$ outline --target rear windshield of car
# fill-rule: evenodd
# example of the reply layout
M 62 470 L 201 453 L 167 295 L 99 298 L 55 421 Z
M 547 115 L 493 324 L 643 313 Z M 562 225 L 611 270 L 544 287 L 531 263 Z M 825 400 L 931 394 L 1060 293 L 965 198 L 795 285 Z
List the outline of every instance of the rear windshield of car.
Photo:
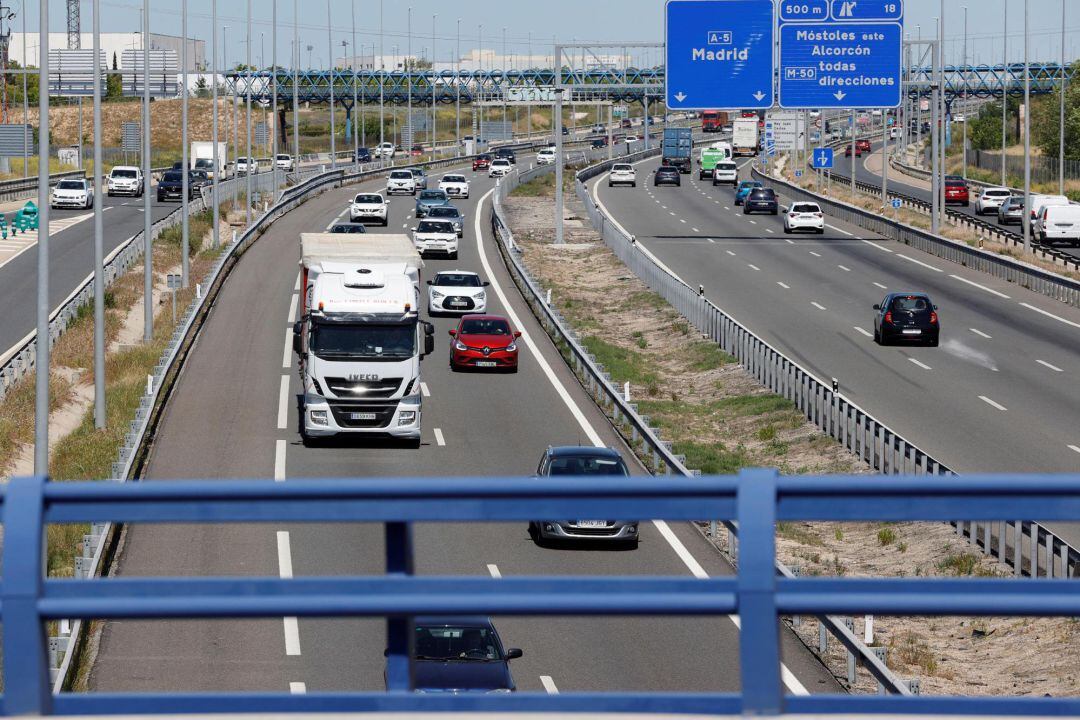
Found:
M 894 299 L 891 306 L 892 311 L 915 312 L 924 312 L 931 309 L 931 303 L 926 297 L 918 296 L 901 296 Z
M 132 179 L 137 177 L 137 170 L 118 169 L 114 169 L 111 174 L 112 177 L 119 178 L 125 178 Z
M 632 171 L 633 168 L 627 164 L 619 164 L 613 166 L 613 171 L 619 172 L 623 172 Z
M 800 203 L 792 206 L 792 212 L 801 213 L 809 213 L 820 212 L 820 208 L 816 204 L 808 203 Z
M 277 161 L 278 160 L 291 160 L 291 156 L 283 154 L 280 154 L 276 156 Z
M 452 226 L 450 223 L 443 221 L 422 221 L 418 226 L 418 232 L 423 233 L 453 233 L 454 231 Z
M 464 176 L 458 175 L 448 175 L 443 177 L 443 182 L 452 183 L 466 183 Z
M 761 183 L 757 181 L 743 181 L 739 184 L 741 189 L 750 188 L 758 188 L 762 187 Z
M 82 181 L 72 180 L 67 180 L 61 181 L 57 184 L 57 189 L 71 189 L 80 190 L 84 189 L 84 185 Z
M 727 171 L 732 171 L 737 170 L 737 165 L 732 162 L 721 162 L 716 164 L 716 169 Z
M 354 202 L 358 204 L 381 204 L 383 201 L 382 197 L 378 195 L 368 194 L 361 194 L 354 197 Z
M 772 189 L 760 188 L 752 190 L 751 197 L 756 200 L 771 200 L 775 198 L 775 194 Z
M 606 457 L 600 458 L 594 457 L 572 456 L 570 457 L 556 457 L 551 460 L 548 471 L 550 475 L 628 475 L 626 468 L 620 459 Z
M 481 281 L 477 275 L 466 273 L 440 273 L 435 277 L 434 285 L 438 286 L 457 287 L 481 287 Z
M 407 171 L 393 171 L 390 176 L 391 178 L 398 179 L 412 179 L 413 176 L 411 172 Z
M 460 334 L 485 335 L 493 335 L 506 336 L 511 334 L 509 325 L 506 320 L 498 319 L 471 319 L 462 321 Z
M 945 186 L 951 188 L 957 188 L 961 189 L 966 188 L 966 184 L 961 181 L 946 181 Z
M 420 199 L 445 199 L 446 197 L 445 193 L 440 190 L 425 190 L 420 193 Z
M 987 190 L 984 194 L 988 197 L 1007 197 L 1011 196 L 1011 191 L 1007 190 Z

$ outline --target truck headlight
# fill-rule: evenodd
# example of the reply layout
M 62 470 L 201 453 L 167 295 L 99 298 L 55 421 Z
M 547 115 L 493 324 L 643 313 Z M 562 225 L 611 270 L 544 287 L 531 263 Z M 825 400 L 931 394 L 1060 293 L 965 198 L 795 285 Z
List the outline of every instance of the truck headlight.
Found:
M 417 411 L 401 411 L 399 414 L 398 425 L 399 427 L 406 426 L 416 423 Z
M 328 426 L 328 418 L 326 410 L 312 410 L 310 413 L 310 420 L 313 425 Z

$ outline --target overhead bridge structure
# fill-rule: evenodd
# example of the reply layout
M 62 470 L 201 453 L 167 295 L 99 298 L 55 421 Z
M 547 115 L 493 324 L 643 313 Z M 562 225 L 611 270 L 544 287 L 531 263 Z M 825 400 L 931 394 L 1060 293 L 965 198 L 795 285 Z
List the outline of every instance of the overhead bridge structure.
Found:
M 227 92 L 251 96 L 254 102 L 270 102 L 276 82 L 278 102 L 287 106 L 293 99 L 294 76 L 299 102 L 321 104 L 329 103 L 332 82 L 335 103 L 349 109 L 354 105 L 354 89 L 358 104 L 403 104 L 430 105 L 433 100 L 439 104 L 471 103 L 501 99 L 508 89 L 552 90 L 556 85 L 556 72 L 552 69 L 468 71 L 463 72 L 422 70 L 408 72 L 362 71 L 346 70 L 293 72 L 282 68 L 276 74 L 272 71 L 226 72 Z M 561 74 L 562 85 L 574 88 L 566 100 L 605 100 L 619 102 L 640 102 L 661 97 L 664 91 L 665 73 L 663 68 L 629 68 L 615 71 L 564 69 Z M 945 66 L 946 96 L 999 97 L 1004 93 L 1023 94 L 1026 68 L 1021 62 L 1007 65 Z M 1031 93 L 1048 94 L 1059 85 L 1063 69 L 1067 82 L 1072 82 L 1076 67 L 1047 63 L 1030 64 Z M 929 93 L 933 74 L 931 68 L 913 68 L 908 75 L 911 93 Z

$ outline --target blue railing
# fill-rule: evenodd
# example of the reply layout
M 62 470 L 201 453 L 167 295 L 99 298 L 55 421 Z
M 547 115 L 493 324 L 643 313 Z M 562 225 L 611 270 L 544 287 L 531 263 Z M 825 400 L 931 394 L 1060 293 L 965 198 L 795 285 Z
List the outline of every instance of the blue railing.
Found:
M 487 712 L 651 712 L 778 715 L 788 713 L 1034 715 L 1080 715 L 1080 699 L 785 695 L 782 690 L 778 617 L 789 614 L 871 613 L 889 615 L 1080 616 L 1080 585 L 1065 579 L 1021 583 L 1007 579 L 929 579 L 777 578 L 774 569 L 774 523 L 781 521 L 894 521 L 995 520 L 1024 517 L 1063 521 L 1080 518 L 1080 475 L 928 477 L 781 477 L 775 471 L 751 470 L 735 476 L 634 478 L 454 478 L 269 481 L 204 481 L 131 484 L 47 482 L 40 478 L 17 478 L 0 491 L 4 527 L 3 572 L 0 600 L 3 635 L 3 715 L 134 713 L 436 711 Z M 732 613 L 741 615 L 741 693 L 590 693 L 487 695 L 416 694 L 410 691 L 410 616 L 433 614 L 530 615 L 653 615 L 708 616 Z M 62 619 L 268 618 L 285 617 L 386 617 L 387 693 L 267 694 L 50 694 L 45 622 Z M 372 522 L 385 524 L 385 576 L 332 578 L 225 578 L 41 579 L 44 527 L 48 524 L 105 521 L 132 523 Z M 524 521 L 546 518 L 591 516 L 675 520 L 722 518 L 738 522 L 741 552 L 738 576 L 697 579 L 681 577 L 538 577 L 490 578 L 414 576 L 412 523 Z

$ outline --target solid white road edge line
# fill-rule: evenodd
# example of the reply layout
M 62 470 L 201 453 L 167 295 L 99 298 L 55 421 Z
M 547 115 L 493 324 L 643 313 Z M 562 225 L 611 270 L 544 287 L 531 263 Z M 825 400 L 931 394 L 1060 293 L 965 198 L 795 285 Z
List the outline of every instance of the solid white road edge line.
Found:
M 827 227 L 831 229 L 841 233 L 847 236 L 853 236 L 853 233 L 848 232 L 842 229 L 832 225 L 827 225 Z
M 276 531 L 279 568 L 279 576 L 283 579 L 291 579 L 293 575 L 290 537 L 288 531 Z M 286 656 L 297 656 L 301 655 L 298 625 L 298 619 L 294 617 L 284 617 L 283 622 L 286 651 Z
M 893 253 L 894 251 L 875 242 L 870 241 L 865 239 L 859 239 L 863 242 L 867 244 L 876 249 L 889 253 Z
M 873 337 L 873 334 L 861 327 L 856 326 L 852 329 L 867 337 Z
M 294 286 L 294 291 L 299 291 L 301 286 L 302 272 L 303 271 L 299 271 L 296 278 Z M 290 318 L 294 316 L 290 315 Z
M 908 256 L 899 253 L 898 257 L 931 270 L 940 273 L 945 272 L 941 269 L 936 267 Z
M 287 429 L 288 408 L 289 388 L 290 379 L 289 375 L 282 375 L 280 384 L 278 412 L 277 419 L 277 429 Z
M 495 191 L 490 189 L 478 202 L 474 224 L 477 247 L 481 264 L 509 318 L 523 333 L 522 338 L 537 360 L 549 381 L 594 446 L 604 447 L 603 441 L 536 346 L 529 334 L 524 332 L 522 323 L 510 304 L 489 263 L 484 245 L 481 218 L 483 214 L 483 205 Z M 693 575 L 699 578 L 708 577 L 704 570 L 685 546 L 663 520 L 653 520 L 654 525 Z M 793 693 L 799 695 L 810 694 L 785 664 L 781 664 L 782 677 L 787 688 Z M 739 626 L 738 617 L 729 616 L 735 624 Z

